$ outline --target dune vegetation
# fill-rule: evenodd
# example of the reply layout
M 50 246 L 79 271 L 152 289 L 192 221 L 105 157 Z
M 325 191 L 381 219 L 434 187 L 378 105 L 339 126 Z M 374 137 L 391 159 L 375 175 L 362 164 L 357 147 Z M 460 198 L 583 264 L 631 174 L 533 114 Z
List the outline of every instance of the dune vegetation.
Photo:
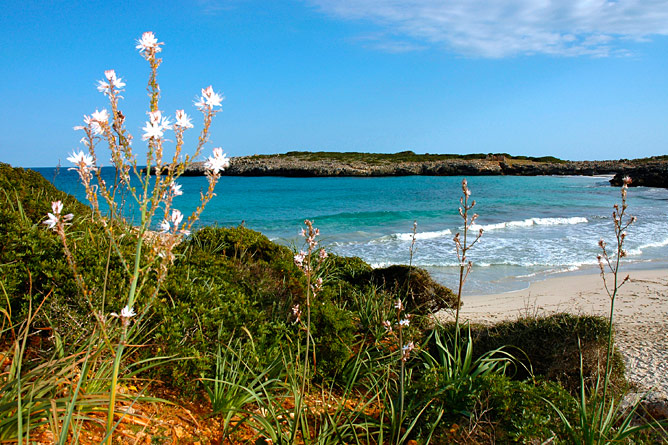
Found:
M 110 69 L 97 88 L 108 98 L 111 111 L 95 111 L 82 125 L 85 149 L 69 156 L 88 196 L 87 205 L 60 191 L 37 173 L 0 163 L 0 313 L 0 441 L 26 443 L 369 443 L 373 444 L 470 443 L 654 443 L 667 438 L 661 424 L 641 416 L 640 403 L 621 404 L 627 386 L 622 361 L 614 348 L 612 307 L 609 318 L 561 314 L 548 317 L 530 317 L 491 326 L 471 325 L 459 319 L 463 285 L 472 269 L 466 255 L 483 233 L 471 233 L 474 202 L 465 180 L 462 184 L 461 212 L 464 230 L 454 238 L 453 251 L 461 263 L 459 288 L 454 291 L 434 282 L 426 271 L 409 265 L 374 269 L 360 259 L 339 257 L 320 247 L 317 227 L 305 220 L 302 245 L 295 251 L 243 226 L 195 228 L 194 224 L 214 193 L 216 182 L 229 163 L 218 147 L 206 161 L 208 189 L 202 193 L 200 207 L 187 218 L 171 205 L 181 191 L 177 179 L 208 142 L 210 125 L 222 98 L 209 86 L 195 105 L 202 114 L 202 129 L 192 156 L 183 156 L 183 133 L 194 126 L 184 110 L 177 110 L 174 124 L 159 111 L 158 56 L 160 44 L 152 33 L 144 33 L 136 47 L 151 66 L 149 120 L 143 130 L 148 154 L 139 166 L 118 103 L 124 82 Z M 623 279 L 618 273 L 626 227 L 634 221 L 626 215 L 625 188 L 615 217 L 617 240 L 607 248 L 603 243 L 601 263 L 609 278 L 612 304 Z M 114 185 L 100 181 L 96 155 L 108 146 L 118 176 Z M 163 167 L 164 132 L 173 130 L 176 152 L 161 177 L 146 175 L 151 166 Z M 136 202 L 140 219 L 129 222 L 122 212 L 124 200 Z M 450 311 L 455 321 L 446 323 L 436 316 L 439 311 Z

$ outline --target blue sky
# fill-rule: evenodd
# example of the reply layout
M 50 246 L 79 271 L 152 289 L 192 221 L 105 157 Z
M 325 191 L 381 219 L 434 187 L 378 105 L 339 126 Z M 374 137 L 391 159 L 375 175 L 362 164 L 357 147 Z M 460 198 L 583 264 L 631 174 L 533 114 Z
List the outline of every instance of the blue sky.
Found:
M 76 148 L 82 135 L 71 129 L 87 114 L 107 106 L 103 95 L 95 89 L 106 69 L 115 69 L 127 84 L 122 106 L 138 152 L 142 152 L 141 133 L 147 107 L 147 64 L 134 47 L 143 31 L 153 31 L 164 44 L 159 80 L 162 88 L 161 111 L 170 114 L 181 107 L 193 115 L 197 130 L 202 122 L 192 103 L 201 88 L 211 85 L 227 97 L 212 129 L 211 147 L 220 146 L 232 156 L 302 150 L 440 153 L 505 152 L 516 155 L 552 155 L 566 159 L 613 159 L 668 154 L 668 1 L 638 0 L 505 0 L 301 0 L 287 1 L 219 0 L 147 2 L 1 1 L 0 34 L 0 161 L 19 166 L 54 166 Z

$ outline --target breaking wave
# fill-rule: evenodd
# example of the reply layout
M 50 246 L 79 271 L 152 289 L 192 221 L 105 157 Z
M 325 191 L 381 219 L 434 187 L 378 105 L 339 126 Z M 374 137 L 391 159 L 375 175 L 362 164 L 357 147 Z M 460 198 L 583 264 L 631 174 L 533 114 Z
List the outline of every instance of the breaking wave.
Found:
M 420 240 L 440 238 L 452 234 L 451 230 L 446 229 L 441 231 L 421 232 L 417 232 L 415 235 L 416 240 Z M 412 232 L 407 233 L 397 233 L 390 235 L 390 238 L 405 241 L 411 241 L 413 236 Z
M 587 223 L 587 219 L 583 217 L 571 217 L 567 218 L 530 218 L 522 220 L 513 221 L 482 225 L 474 224 L 472 227 L 473 230 L 483 229 L 485 231 L 489 231 L 502 229 L 519 228 L 524 228 L 534 226 L 572 225 L 576 224 Z

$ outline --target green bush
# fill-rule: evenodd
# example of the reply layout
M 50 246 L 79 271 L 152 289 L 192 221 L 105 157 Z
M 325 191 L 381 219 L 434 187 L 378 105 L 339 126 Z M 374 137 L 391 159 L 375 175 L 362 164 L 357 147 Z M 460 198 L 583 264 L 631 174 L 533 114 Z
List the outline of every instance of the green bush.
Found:
M 566 433 L 559 419 L 545 401 L 549 400 L 570 416 L 574 416 L 576 408 L 572 397 L 558 384 L 540 379 L 535 383 L 512 380 L 503 375 L 493 374 L 482 378 L 479 392 L 475 401 L 471 405 L 472 416 L 468 419 L 459 419 L 460 428 L 450 428 L 444 435 L 450 440 L 459 444 L 458 439 L 466 437 L 463 433 L 467 426 L 478 426 L 478 430 L 473 430 L 473 436 L 481 443 L 522 443 L 526 444 L 543 443 L 568 443 Z
M 424 269 L 402 265 L 393 265 L 383 268 L 374 269 L 369 279 L 371 283 L 384 288 L 404 297 L 406 308 L 410 313 L 422 315 L 433 313 L 446 308 L 455 308 L 457 301 L 457 297 L 450 289 L 435 282 L 428 272 Z
M 343 367 L 352 354 L 352 348 L 355 338 L 356 329 L 353 323 L 353 317 L 350 311 L 344 310 L 328 299 L 317 297 L 312 306 L 312 334 L 316 348 L 317 372 L 322 376 L 332 376 L 338 373 Z
M 362 260 L 356 257 L 339 257 L 331 254 L 327 264 L 328 285 L 338 287 L 342 290 L 341 294 L 344 299 L 341 303 L 349 303 L 352 295 L 351 290 L 356 289 L 367 292 L 372 288 L 392 295 L 394 299 L 401 297 L 404 301 L 407 311 L 415 315 L 423 315 L 436 312 L 445 308 L 453 308 L 456 304 L 456 295 L 448 288 L 434 281 L 426 270 L 416 267 L 410 267 L 406 265 L 395 265 L 374 269 Z
M 63 201 L 64 212 L 75 214 L 72 225 L 67 228 L 69 246 L 79 271 L 91 290 L 93 307 L 103 313 L 119 309 L 117 298 L 124 293 L 126 282 L 123 270 L 117 255 L 109 253 L 109 242 L 101 226 L 93 222 L 90 208 L 81 203 L 71 196 L 58 190 L 37 172 L 16 168 L 0 163 L 0 204 L 4 208 L 0 215 L 0 282 L 9 299 L 11 311 L 15 314 L 25 314 L 30 303 L 35 307 L 46 298 L 37 324 L 52 324 L 65 336 L 74 331 L 78 337 L 91 328 L 91 306 L 81 295 L 70 267 L 66 260 L 61 241 L 55 233 L 41 224 L 51 210 L 51 201 Z M 119 247 L 126 252 L 132 248 L 132 233 L 128 233 Z M 102 305 L 105 294 L 105 306 L 111 308 L 107 311 Z M 121 225 L 122 230 L 129 230 Z
M 577 394 L 580 387 L 580 352 L 582 350 L 585 381 L 589 386 L 596 382 L 597 371 L 604 372 L 605 355 L 607 344 L 607 319 L 595 316 L 577 316 L 563 313 L 544 317 L 532 317 L 503 322 L 490 326 L 472 324 L 471 331 L 475 346 L 474 353 L 476 357 L 502 346 L 512 347 L 510 351 L 522 364 L 515 369 L 515 378 L 520 380 L 530 377 L 530 370 L 537 376 L 542 376 L 550 380 L 559 382 L 572 394 Z M 620 387 L 624 386 L 624 366 L 620 353 L 614 354 L 612 379 Z M 447 329 L 454 333 L 454 324 L 447 324 Z
M 260 360 L 264 363 L 272 362 L 281 347 L 296 348 L 296 342 L 302 334 L 292 318 L 292 305 L 305 303 L 305 276 L 294 264 L 292 250 L 273 243 L 262 234 L 240 226 L 233 228 L 221 228 L 207 227 L 197 232 L 178 247 L 176 261 L 170 270 L 154 309 L 156 321 L 159 325 L 155 336 L 156 346 L 161 354 L 195 357 L 195 360 L 177 362 L 163 377 L 169 377 L 178 387 L 191 388 L 191 376 L 211 376 L 214 363 L 211 353 L 217 350 L 218 338 L 230 339 L 251 334 Z M 325 277 L 325 287 L 312 302 L 313 336 L 316 346 L 318 372 L 323 375 L 330 375 L 340 368 L 350 355 L 349 346 L 353 340 L 354 327 L 351 313 L 334 302 L 340 297 L 340 288 Z

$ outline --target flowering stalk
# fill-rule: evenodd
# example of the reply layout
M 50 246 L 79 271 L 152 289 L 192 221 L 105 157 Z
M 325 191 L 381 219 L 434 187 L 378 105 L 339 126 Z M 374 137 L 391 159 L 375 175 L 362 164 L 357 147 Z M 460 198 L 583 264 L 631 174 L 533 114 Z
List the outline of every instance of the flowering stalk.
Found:
M 406 363 L 410 357 L 411 352 L 415 349 L 415 345 L 413 341 L 404 343 L 404 329 L 409 328 L 411 316 L 410 314 L 403 315 L 405 309 L 401 298 L 398 298 L 394 306 L 396 313 L 396 322 L 395 327 L 388 319 L 382 323 L 388 334 L 393 334 L 400 349 L 399 362 L 400 366 L 399 411 L 399 421 L 396 426 L 400 429 L 402 424 L 404 416 L 405 394 Z M 400 442 L 401 435 L 399 431 L 395 431 L 398 445 Z
M 626 211 L 628 206 L 626 201 L 628 186 L 632 181 L 630 177 L 627 176 L 623 178 L 623 182 L 621 193 L 622 202 L 621 207 L 614 203 L 612 216 L 616 241 L 616 247 L 614 255 L 612 259 L 609 253 L 605 242 L 602 238 L 598 244 L 601 250 L 601 254 L 597 257 L 601 275 L 606 292 L 610 299 L 610 307 L 608 331 L 608 337 L 602 406 L 604 406 L 606 399 L 612 362 L 611 358 L 613 346 L 612 343 L 612 332 L 615 300 L 619 290 L 630 278 L 629 274 L 619 283 L 619 270 L 620 262 L 627 254 L 623 247 L 626 236 L 628 227 L 636 221 L 636 216 L 627 216 Z M 606 273 L 606 268 L 612 275 L 612 283 L 609 285 Z M 601 429 L 603 418 L 601 414 L 599 421 L 599 430 Z
M 296 412 L 301 413 L 302 399 L 305 393 L 308 376 L 308 368 L 309 354 L 311 350 L 311 302 L 316 296 L 322 288 L 323 281 L 321 277 L 315 278 L 316 275 L 322 264 L 328 255 L 324 249 L 318 249 L 318 242 L 316 238 L 320 233 L 319 229 L 313 227 L 313 223 L 309 220 L 305 220 L 306 229 L 301 229 L 301 236 L 305 238 L 306 250 L 302 250 L 298 254 L 294 255 L 294 263 L 305 275 L 307 280 L 306 293 L 306 310 L 307 314 L 306 327 L 306 347 L 304 357 L 301 392 L 301 397 L 296 407 Z M 293 306 L 293 314 L 298 322 L 301 321 L 301 312 L 299 305 Z M 313 366 L 315 374 L 316 364 L 315 345 L 313 345 Z M 313 258 L 317 251 L 317 259 Z
M 72 271 L 79 290 L 90 308 L 98 324 L 102 329 L 103 339 L 110 349 L 112 346 L 104 329 L 104 321 L 103 317 L 95 308 L 91 300 L 91 292 L 79 271 L 74 257 L 69 248 L 65 231 L 65 226 L 70 225 L 70 221 L 75 217 L 72 213 L 62 215 L 63 205 L 61 201 L 56 201 L 51 203 L 53 213 L 49 212 L 46 220 L 42 222 L 50 229 L 54 230 L 59 237 L 63 245 L 63 249 L 66 260 Z
M 75 126 L 74 130 L 84 130 L 85 136 L 80 140 L 89 153 L 79 150 L 67 158 L 74 164 L 92 207 L 94 216 L 100 221 L 129 278 L 130 285 L 125 306 L 119 314 L 111 313 L 122 322 L 122 329 L 114 360 L 107 425 L 108 436 L 105 442 L 110 443 L 120 363 L 128 336 L 133 328 L 129 320 L 136 315 L 134 308 L 138 298 L 153 269 L 157 269 L 156 284 L 147 304 L 155 298 L 166 275 L 168 266 L 174 260 L 173 249 L 183 236 L 187 236 L 209 200 L 215 195 L 214 190 L 222 170 L 229 166 L 229 161 L 220 148 L 216 148 L 205 164 L 209 186 L 206 193 L 201 195 L 201 203 L 185 223 L 183 214 L 172 206 L 174 197 L 182 195 L 181 187 L 176 181 L 195 157 L 199 156 L 209 137 L 210 125 L 224 98 L 210 87 L 204 88 L 195 105 L 204 116 L 204 124 L 193 156 L 182 157 L 185 131 L 194 127 L 191 120 L 184 110 L 176 110 L 174 123 L 159 110 L 160 89 L 157 79 L 157 70 L 162 61 L 157 55 L 162 49 L 162 45 L 152 32 L 145 32 L 137 42 L 137 49 L 150 64 L 150 74 L 147 89 L 149 96 L 148 120 L 143 128 L 142 140 L 147 142 L 146 168 L 142 170 L 132 149 L 132 136 L 125 128 L 125 116 L 118 107 L 125 82 L 112 70 L 105 71 L 105 79 L 98 82 L 98 90 L 109 98 L 111 114 L 105 109 L 84 117 L 84 125 Z M 139 224 L 134 228 L 137 238 L 132 261 L 126 260 L 119 247 L 121 235 L 117 236 L 115 219 L 119 217 L 119 207 L 116 202 L 116 189 L 119 180 L 138 205 L 140 215 Z M 106 142 L 111 153 L 111 160 L 117 172 L 117 182 L 110 188 L 102 178 L 95 146 L 102 141 Z M 61 206 L 56 213 L 56 207 L 45 223 L 56 230 L 61 236 L 68 258 L 86 296 L 83 280 L 76 272 L 75 264 L 67 246 L 63 225 L 70 215 L 60 216 Z M 168 167 L 164 168 L 163 155 L 166 131 L 173 131 L 176 139 L 175 153 Z M 160 235 L 148 235 L 157 211 L 162 208 L 164 216 L 160 225 Z M 107 217 L 100 210 L 98 195 L 105 200 L 110 210 Z M 131 181 L 130 170 L 141 184 L 137 189 Z M 151 171 L 156 171 L 159 175 L 152 180 Z M 148 243 L 153 247 L 145 252 L 144 247 Z M 98 183 L 93 184 L 94 175 Z M 104 329 L 104 319 L 100 323 Z
M 473 200 L 469 203 L 471 192 L 467 184 L 467 179 L 462 179 L 462 191 L 463 195 L 460 199 L 460 203 L 459 212 L 464 221 L 463 236 L 463 241 L 460 237 L 460 232 L 456 234 L 453 240 L 455 244 L 458 259 L 460 267 L 456 309 L 455 325 L 456 329 L 456 342 L 459 335 L 459 317 L 463 284 L 466 280 L 472 268 L 472 262 L 467 260 L 467 251 L 471 248 L 478 242 L 483 233 L 483 229 L 481 228 L 474 240 L 470 243 L 467 242 L 468 233 L 478 216 L 477 214 L 473 214 L 471 218 L 468 217 L 469 212 L 477 203 Z
M 68 222 L 73 219 L 74 215 L 70 213 L 68 214 L 62 215 L 63 205 L 61 201 L 56 201 L 51 203 L 53 213 L 49 212 L 47 215 L 47 219 L 43 222 L 48 228 L 54 230 L 62 241 L 66 259 L 72 269 L 78 286 L 83 295 L 88 295 L 88 290 L 82 277 L 78 272 L 73 256 L 68 246 L 65 231 L 65 226 L 71 224 Z

